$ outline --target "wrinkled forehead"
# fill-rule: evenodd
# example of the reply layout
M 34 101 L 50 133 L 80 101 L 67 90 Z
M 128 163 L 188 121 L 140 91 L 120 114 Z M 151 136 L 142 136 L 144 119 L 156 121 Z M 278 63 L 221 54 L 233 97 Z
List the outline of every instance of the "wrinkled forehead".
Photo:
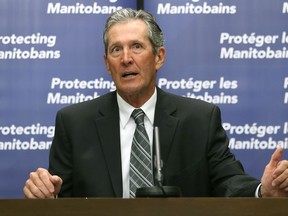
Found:
M 147 24 L 143 20 L 139 19 L 133 19 L 129 18 L 131 19 L 124 20 L 114 24 L 110 26 L 110 27 L 107 32 L 107 40 L 108 44 L 113 40 L 115 36 L 128 36 L 128 34 L 132 35 L 136 35 L 139 37 L 145 37 L 149 38 L 148 35 L 149 35 L 148 28 Z

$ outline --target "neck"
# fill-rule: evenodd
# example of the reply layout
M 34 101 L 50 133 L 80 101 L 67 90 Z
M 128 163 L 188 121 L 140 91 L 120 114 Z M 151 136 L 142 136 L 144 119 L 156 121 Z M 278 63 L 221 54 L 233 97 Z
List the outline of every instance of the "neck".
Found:
M 138 108 L 145 104 L 151 97 L 154 94 L 155 88 L 154 89 L 147 93 L 146 91 L 145 94 L 138 93 L 136 94 L 122 94 L 119 92 L 118 92 L 121 97 L 128 103 L 132 106 L 136 108 Z

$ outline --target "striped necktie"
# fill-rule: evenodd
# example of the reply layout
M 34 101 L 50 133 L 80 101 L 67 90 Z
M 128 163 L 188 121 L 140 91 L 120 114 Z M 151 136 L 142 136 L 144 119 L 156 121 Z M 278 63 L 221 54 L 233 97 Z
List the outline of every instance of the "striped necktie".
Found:
M 150 145 L 148 136 L 145 129 L 144 122 L 144 113 L 142 109 L 135 109 L 131 115 L 135 119 L 136 127 L 132 143 L 130 161 L 130 170 L 129 174 L 130 186 L 130 198 L 134 198 L 137 188 L 144 187 L 148 187 L 153 186 L 152 162 Z

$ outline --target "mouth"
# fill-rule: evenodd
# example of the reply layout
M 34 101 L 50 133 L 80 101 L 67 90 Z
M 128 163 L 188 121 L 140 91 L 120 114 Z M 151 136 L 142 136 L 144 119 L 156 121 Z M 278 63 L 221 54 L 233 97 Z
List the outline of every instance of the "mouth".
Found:
M 134 72 L 126 72 L 122 74 L 123 79 L 124 78 L 137 76 L 136 75 L 139 73 Z

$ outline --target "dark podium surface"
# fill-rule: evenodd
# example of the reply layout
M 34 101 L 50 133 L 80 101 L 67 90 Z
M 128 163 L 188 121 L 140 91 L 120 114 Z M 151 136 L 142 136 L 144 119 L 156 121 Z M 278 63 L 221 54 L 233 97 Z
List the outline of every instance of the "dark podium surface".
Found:
M 261 199 L 249 198 L 148 198 L 126 199 L 96 199 L 67 199 L 45 200 L 11 199 L 4 199 L 0 200 L 0 216 L 11 216 L 15 215 L 28 216 L 35 215 L 44 216 L 48 215 L 59 216 L 71 216 L 94 215 L 109 216 L 107 215 L 120 216 L 145 216 L 149 215 L 154 216 L 173 216 L 211 216 L 258 216 L 288 216 L 288 199 L 286 198 Z

